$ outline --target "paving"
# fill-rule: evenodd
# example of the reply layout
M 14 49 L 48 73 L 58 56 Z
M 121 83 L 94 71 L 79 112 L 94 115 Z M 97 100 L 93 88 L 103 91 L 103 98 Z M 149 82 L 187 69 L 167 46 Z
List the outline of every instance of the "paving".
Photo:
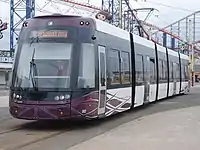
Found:
M 151 115 L 148 115 L 122 125 L 114 129 L 96 137 L 72 147 L 66 150 L 85 150 L 83 149 L 92 150 L 100 150 L 104 149 L 113 150 L 128 150 L 132 149 L 147 150 L 179 150 L 177 149 L 186 150 L 190 149 L 195 150 L 200 150 L 200 141 L 199 143 L 200 135 L 200 106 L 194 106 L 192 107 L 179 109 L 156 113 Z M 197 84 L 196 90 L 200 88 Z M 199 94 L 199 101 L 200 99 L 200 92 Z
M 67 150 L 100 150 L 128 150 L 132 149 L 147 150 L 190 150 L 188 149 L 195 150 L 199 150 L 200 146 L 200 141 L 199 143 L 200 135 L 200 106 L 196 106 L 198 107 L 185 108 L 177 110 L 164 112 L 151 115 L 143 117 L 125 124 L 119 127 L 101 135 L 82 143 L 68 149 Z

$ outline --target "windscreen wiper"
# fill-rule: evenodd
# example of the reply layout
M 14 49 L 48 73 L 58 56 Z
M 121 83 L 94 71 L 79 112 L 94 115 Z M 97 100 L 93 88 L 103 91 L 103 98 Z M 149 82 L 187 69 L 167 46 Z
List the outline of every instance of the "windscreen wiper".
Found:
M 30 42 L 30 46 L 36 41 L 37 44 L 39 41 L 39 36 L 36 37 L 32 37 Z
M 33 76 L 34 73 L 34 76 L 38 76 L 37 69 L 37 67 L 34 60 L 35 50 L 35 48 L 34 48 L 31 61 L 30 62 L 30 66 L 29 79 L 31 78 L 32 84 L 34 89 L 37 90 L 38 90 L 38 86 L 36 80 Z
M 44 30 L 42 35 L 37 35 L 36 37 L 32 37 L 30 43 L 30 47 L 34 42 L 39 43 L 40 37 L 46 32 L 50 30 L 51 29 L 46 29 L 48 30 Z

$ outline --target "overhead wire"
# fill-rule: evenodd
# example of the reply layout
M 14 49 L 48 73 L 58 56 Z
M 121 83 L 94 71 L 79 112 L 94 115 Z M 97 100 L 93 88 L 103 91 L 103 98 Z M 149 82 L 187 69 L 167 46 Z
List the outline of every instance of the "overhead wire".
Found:
M 182 39 L 180 37 L 176 38 L 182 41 Z M 140 6 L 144 7 L 142 4 L 138 3 Z M 177 36 L 175 34 L 171 34 L 175 37 Z M 156 17 L 159 19 L 161 18 Z M 153 14 L 154 16 L 156 15 L 154 14 Z M 159 30 L 159 29 L 158 28 L 158 30 Z
M 150 3 L 161 6 L 167 7 L 172 9 L 176 9 L 189 12 L 194 12 L 194 10 L 192 10 L 184 8 L 173 6 L 166 4 L 165 5 L 162 1 L 162 3 L 151 1 L 147 0 L 149 1 L 146 1 L 146 3 Z
M 158 16 L 154 14 L 154 12 L 151 14 L 156 18 L 162 21 L 163 23 L 168 24 L 165 20 L 163 20 Z M 145 6 L 138 2 L 136 3 L 138 4 L 142 7 L 145 8 Z

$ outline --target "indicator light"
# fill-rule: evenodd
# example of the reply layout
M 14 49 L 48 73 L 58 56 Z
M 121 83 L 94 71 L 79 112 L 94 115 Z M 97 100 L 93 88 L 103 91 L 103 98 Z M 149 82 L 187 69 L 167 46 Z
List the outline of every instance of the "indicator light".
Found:
M 80 25 L 84 25 L 84 22 L 82 21 L 81 20 Z
M 87 25 L 91 24 L 87 21 L 86 24 Z
M 53 99 L 58 100 L 59 100 L 59 96 L 57 96 Z
M 69 99 L 70 97 L 70 95 L 66 94 L 65 97 L 65 99 Z
M 64 95 L 60 96 L 60 100 L 64 100 L 66 98 L 63 96 Z

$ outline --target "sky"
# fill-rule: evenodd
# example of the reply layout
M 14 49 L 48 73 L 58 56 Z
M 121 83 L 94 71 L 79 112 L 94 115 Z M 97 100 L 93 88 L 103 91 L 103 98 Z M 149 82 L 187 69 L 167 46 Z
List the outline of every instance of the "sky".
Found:
M 184 0 L 146 0 L 146 2 L 143 1 L 145 0 L 137 0 L 137 2 L 133 0 L 130 0 L 132 8 L 154 8 L 158 10 L 159 11 L 155 11 L 147 21 L 148 22 L 156 25 L 160 27 L 163 27 L 168 25 L 196 11 L 200 10 L 199 5 L 200 7 L 200 1 L 198 0 L 182 1 Z M 62 13 L 69 9 L 69 6 L 57 4 L 53 3 L 48 5 L 44 8 L 42 13 L 38 11 L 36 11 L 36 15 L 50 14 L 48 13 L 50 12 L 58 12 Z M 0 0 L 0 18 L 5 21 L 9 22 L 10 11 L 9 0 Z M 9 50 L 9 28 L 8 30 L 3 32 L 4 36 L 4 37 L 0 42 L 0 49 Z M 45 5 L 46 0 L 36 0 L 36 8 L 40 8 Z M 101 6 L 101 0 L 90 0 L 90 3 L 97 6 Z M 141 18 L 145 18 L 143 17 L 147 15 L 147 11 L 146 13 L 140 13 L 139 16 Z M 74 10 L 72 9 L 69 11 L 73 14 L 78 13 Z M 75 0 L 81 2 L 85 3 L 89 0 Z M 7 1 L 7 4 L 6 2 L 2 1 Z M 89 14 L 84 14 L 87 15 Z

